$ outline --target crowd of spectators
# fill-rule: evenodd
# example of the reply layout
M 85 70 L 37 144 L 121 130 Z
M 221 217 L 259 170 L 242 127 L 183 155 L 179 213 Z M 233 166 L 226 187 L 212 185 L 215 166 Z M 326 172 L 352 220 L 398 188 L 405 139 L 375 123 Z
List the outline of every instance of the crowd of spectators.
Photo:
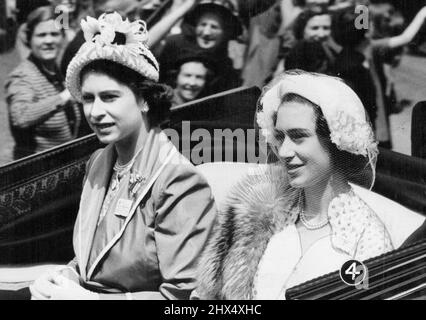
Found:
M 421 29 L 426 18 L 426 7 L 420 9 L 412 20 L 405 19 L 390 0 L 181 0 L 36 0 L 23 5 L 19 1 L 6 3 L 7 12 L 12 12 L 17 23 L 15 45 L 22 62 L 10 75 L 5 85 L 11 128 L 18 148 L 23 147 L 23 153 L 16 152 L 16 158 L 34 151 L 40 151 L 89 132 L 78 106 L 69 96 L 63 86 L 63 77 L 69 62 L 85 40 L 78 22 L 87 15 L 98 17 L 104 12 L 114 10 L 131 20 L 142 19 L 147 22 L 150 32 L 149 45 L 160 63 L 160 81 L 174 87 L 173 105 L 177 105 L 240 86 L 256 85 L 261 87 L 283 71 L 296 68 L 342 77 L 361 98 L 376 132 L 377 137 L 382 146 L 391 147 L 389 127 L 389 115 L 400 110 L 390 70 L 398 65 L 401 55 Z M 34 39 L 40 23 L 53 25 L 63 12 L 67 12 L 66 27 L 55 34 L 46 32 L 41 35 L 42 46 L 54 52 L 47 59 L 38 53 Z M 51 12 L 34 22 L 35 13 L 23 12 L 30 9 L 39 12 Z M 357 10 L 357 5 L 364 5 L 368 11 Z M 15 8 L 7 7 L 15 2 Z

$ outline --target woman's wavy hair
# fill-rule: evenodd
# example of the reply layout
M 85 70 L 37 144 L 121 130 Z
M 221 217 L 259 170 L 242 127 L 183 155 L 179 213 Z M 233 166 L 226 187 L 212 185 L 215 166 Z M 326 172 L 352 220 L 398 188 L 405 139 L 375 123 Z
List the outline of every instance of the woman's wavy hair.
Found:
M 59 17 L 59 13 L 55 13 L 55 8 L 52 6 L 43 6 L 36 9 L 29 14 L 26 21 L 25 40 L 25 44 L 30 48 L 30 43 L 35 29 L 38 24 L 45 21 L 54 20 Z M 66 33 L 62 27 L 60 30 L 63 36 Z
M 172 88 L 167 85 L 155 82 L 142 76 L 141 74 L 123 65 L 107 60 L 95 60 L 86 65 L 82 70 L 80 74 L 80 82 L 85 75 L 91 72 L 104 74 L 112 78 L 121 84 L 129 87 L 135 95 L 137 99 L 143 99 L 147 102 L 149 109 L 148 114 L 149 125 L 152 127 L 160 126 L 169 120 L 171 102 L 173 95 Z
M 318 16 L 326 15 L 330 15 L 330 12 L 326 9 L 319 7 L 314 7 L 316 8 L 307 9 L 301 12 L 298 16 L 294 22 L 293 27 L 293 33 L 296 40 L 303 40 L 304 38 L 304 32 L 306 27 L 308 23 L 313 17 Z
M 344 47 L 348 47 L 352 49 L 364 41 L 366 41 L 367 30 L 363 28 L 357 28 L 355 23 L 358 16 L 355 12 L 355 6 L 353 6 L 341 11 L 334 14 L 332 28 L 332 35 L 334 40 L 339 44 Z

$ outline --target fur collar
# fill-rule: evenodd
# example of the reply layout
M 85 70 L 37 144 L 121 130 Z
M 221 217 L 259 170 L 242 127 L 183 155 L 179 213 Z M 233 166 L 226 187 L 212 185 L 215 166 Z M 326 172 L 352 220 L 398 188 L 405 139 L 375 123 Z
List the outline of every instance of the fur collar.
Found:
M 285 178 L 285 174 L 279 166 L 267 168 L 268 173 L 263 172 L 251 173 L 240 183 L 234 188 L 223 211 L 219 212 L 214 230 L 201 261 L 202 268 L 199 285 L 197 291 L 201 299 L 252 299 L 253 280 L 257 271 L 257 267 L 271 237 L 286 225 L 295 221 L 297 217 L 296 202 L 289 200 L 295 198 L 294 191 L 291 191 Z

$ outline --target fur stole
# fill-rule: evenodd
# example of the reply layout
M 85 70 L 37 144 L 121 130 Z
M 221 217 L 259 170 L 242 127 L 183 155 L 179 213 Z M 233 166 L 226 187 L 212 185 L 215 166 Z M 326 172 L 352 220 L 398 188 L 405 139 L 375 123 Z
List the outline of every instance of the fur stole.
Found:
M 280 231 L 287 225 L 296 221 L 298 214 L 298 205 L 297 200 L 299 192 L 291 188 L 281 166 L 273 166 L 261 171 L 248 174 L 246 178 L 234 187 L 225 207 L 218 215 L 214 229 L 202 258 L 197 293 L 201 299 L 249 300 L 253 298 L 252 292 L 254 280 L 259 263 L 270 239 L 274 234 Z

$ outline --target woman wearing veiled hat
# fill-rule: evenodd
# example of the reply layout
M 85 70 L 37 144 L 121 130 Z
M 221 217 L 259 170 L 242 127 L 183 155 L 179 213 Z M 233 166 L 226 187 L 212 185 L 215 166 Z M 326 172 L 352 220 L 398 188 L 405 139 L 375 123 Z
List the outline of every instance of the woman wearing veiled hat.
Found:
M 144 21 L 124 22 L 118 13 L 103 14 L 98 20 L 88 17 L 82 24 L 86 41 L 68 66 L 66 81 L 68 89 L 77 100 L 82 102 L 86 118 L 99 140 L 108 146 L 95 152 L 88 161 L 73 239 L 75 258 L 68 266 L 61 266 L 44 274 L 30 288 L 33 299 L 187 299 L 195 284 L 197 262 L 211 228 L 215 213 L 214 204 L 209 186 L 189 161 L 180 154 L 159 126 L 167 117 L 170 107 L 171 89 L 158 83 L 159 71 L 158 63 L 146 45 L 147 37 L 146 27 Z
M 349 181 L 355 181 L 371 187 L 374 182 L 375 162 L 378 152 L 372 129 L 366 117 L 366 113 L 360 100 L 352 90 L 338 78 L 299 71 L 289 71 L 265 89 L 259 104 L 257 119 L 263 135 L 273 151 L 276 162 L 256 173 L 252 172 L 231 192 L 225 209 L 221 211 L 201 263 L 202 267 L 199 284 L 194 295 L 204 299 L 283 299 L 288 288 L 333 271 L 339 270 L 345 261 L 353 259 L 362 261 L 394 249 L 387 229 L 375 212 L 361 198 Z

